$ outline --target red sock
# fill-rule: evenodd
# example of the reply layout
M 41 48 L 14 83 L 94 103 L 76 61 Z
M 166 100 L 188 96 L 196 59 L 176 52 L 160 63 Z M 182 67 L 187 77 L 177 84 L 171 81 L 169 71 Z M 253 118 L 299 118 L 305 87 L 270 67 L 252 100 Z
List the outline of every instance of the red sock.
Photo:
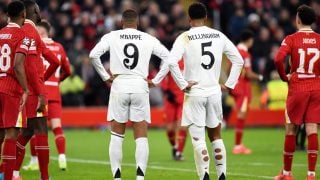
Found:
M 242 141 L 243 132 L 245 121 L 244 119 L 240 118 L 238 118 L 236 123 L 235 134 L 235 145 L 240 145 Z
M 180 153 L 182 153 L 184 149 L 186 140 L 187 132 L 185 129 L 180 129 L 178 133 L 178 148 L 177 148 Z
M 49 151 L 48 140 L 48 136 L 45 134 L 36 134 L 35 136 L 36 140 L 36 144 L 35 148 L 38 156 L 39 165 L 40 169 L 41 177 L 42 180 L 48 180 L 49 178 L 48 168 L 49 162 Z
M 54 127 L 53 132 L 55 136 L 55 141 L 57 149 L 59 154 L 65 154 L 65 137 L 63 131 L 61 127 L 56 127 L 58 128 L 55 128 Z
M 30 145 L 29 143 L 31 155 L 33 156 L 37 156 L 36 150 L 35 149 L 36 141 L 35 136 L 32 136 L 31 140 L 30 138 Z
M 4 173 L 4 179 L 7 180 L 11 180 L 13 175 L 13 170 L 15 165 L 16 157 L 16 140 L 12 139 L 5 139 L 2 153 L 2 158 Z
M 19 171 L 22 165 L 24 159 L 25 153 L 25 147 L 29 140 L 30 139 L 28 139 L 20 134 L 19 134 L 17 139 L 16 146 L 16 163 L 14 169 L 14 170 Z
M 308 169 L 309 171 L 313 171 L 314 172 L 316 168 L 316 165 L 318 153 L 318 136 L 315 132 L 315 134 L 312 134 L 308 136 Z
M 166 132 L 170 143 L 172 146 L 175 146 L 176 135 L 175 131 L 170 131 L 166 130 L 168 131 Z
M 284 151 L 284 170 L 290 172 L 292 167 L 293 155 L 295 151 L 296 145 L 296 136 L 294 135 L 287 135 L 285 136 Z

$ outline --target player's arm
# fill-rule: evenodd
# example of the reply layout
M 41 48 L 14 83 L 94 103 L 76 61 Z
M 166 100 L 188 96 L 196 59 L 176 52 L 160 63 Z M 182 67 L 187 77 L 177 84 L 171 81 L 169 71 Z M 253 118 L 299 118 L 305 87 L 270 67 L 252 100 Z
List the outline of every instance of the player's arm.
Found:
M 281 44 L 281 45 L 275 57 L 274 62 L 277 70 L 280 76 L 280 78 L 284 81 L 289 81 L 288 77 L 287 76 L 285 71 L 285 67 L 284 63 L 287 56 L 290 52 L 291 50 L 290 43 L 291 45 L 291 40 L 288 36 Z
M 250 68 L 245 68 L 245 76 L 250 79 L 262 81 L 263 80 L 263 76 L 259 74 L 258 74 L 251 70 L 253 69 Z
M 22 98 L 20 103 L 20 107 L 19 109 L 21 112 L 25 104 L 29 93 L 27 81 L 24 64 L 25 58 L 25 54 L 23 53 L 17 52 L 15 55 L 14 65 L 14 69 L 17 79 L 23 90 L 23 93 Z
M 105 82 L 111 79 L 112 80 L 111 76 L 108 74 L 103 65 L 100 58 L 107 50 L 108 52 L 110 48 L 108 34 L 106 35 L 104 35 L 101 39 L 91 51 L 89 55 L 91 61 L 94 67 L 100 76 L 103 81 Z
M 60 76 L 60 82 L 67 78 L 67 77 L 71 75 L 71 72 L 69 60 L 65 52 L 62 47 L 61 45 L 61 55 L 62 53 L 61 60 L 61 66 L 62 72 Z
M 164 64 L 162 65 L 160 70 L 157 75 L 152 81 L 152 82 L 156 84 L 160 83 L 170 70 L 171 73 L 173 78 L 181 90 L 185 90 L 191 87 L 195 83 L 188 83 L 184 78 L 181 72 L 179 67 L 178 62 L 181 58 L 184 52 L 184 48 L 182 44 L 180 42 L 179 37 L 174 44 L 172 49 L 170 53 L 169 52 L 160 42 L 155 46 L 154 51 L 153 53 L 163 60 Z
M 235 46 L 228 38 L 224 36 L 225 40 L 225 44 L 223 49 L 223 53 L 225 54 L 232 64 L 229 76 L 225 84 L 226 87 L 233 90 L 238 80 L 242 69 L 244 64 L 242 57 L 239 52 Z
M 51 75 L 55 73 L 60 64 L 59 60 L 55 55 L 54 53 L 50 51 L 51 50 L 47 48 L 43 42 L 42 43 L 42 55 L 49 63 L 50 64 L 44 75 L 44 79 L 45 81 L 49 79 Z

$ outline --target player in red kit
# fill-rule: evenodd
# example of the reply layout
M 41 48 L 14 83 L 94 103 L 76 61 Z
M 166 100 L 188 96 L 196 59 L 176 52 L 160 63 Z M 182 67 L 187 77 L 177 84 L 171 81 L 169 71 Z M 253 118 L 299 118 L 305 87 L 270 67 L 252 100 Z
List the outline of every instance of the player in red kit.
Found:
M 316 180 L 315 174 L 318 151 L 318 138 L 317 131 L 320 120 L 319 116 L 320 112 L 320 108 L 319 104 L 320 100 L 320 63 L 319 59 L 320 55 L 320 35 L 316 33 L 311 29 L 311 25 L 315 22 L 316 18 L 315 12 L 310 6 L 303 5 L 298 8 L 296 18 L 296 25 L 298 29 L 298 32 L 288 36 L 284 39 L 278 52 L 275 59 L 275 64 L 280 76 L 283 81 L 287 81 L 289 85 L 289 89 L 286 107 L 286 127 L 284 147 L 284 167 L 280 174 L 273 179 L 278 180 L 290 180 L 294 178 L 291 172 L 293 156 L 296 147 L 295 138 L 297 130 L 302 123 L 305 123 L 308 140 L 308 167 L 307 180 Z M 287 56 L 291 56 L 290 65 L 290 72 L 287 76 L 285 69 L 284 62 Z
M 19 172 L 25 153 L 25 146 L 34 134 L 36 138 L 36 149 L 39 161 L 41 179 L 45 180 L 49 179 L 48 167 L 49 161 L 49 151 L 47 129 L 47 120 L 46 122 L 47 112 L 44 81 L 51 76 L 59 65 L 59 61 L 51 51 L 45 47 L 37 30 L 35 24 L 41 21 L 39 7 L 33 0 L 23 0 L 26 10 L 26 19 L 23 27 L 22 28 L 26 33 L 30 39 L 31 42 L 27 57 L 27 67 L 35 65 L 35 68 L 28 68 L 26 72 L 29 86 L 30 92 L 26 106 L 26 112 L 28 120 L 27 123 L 27 128 L 22 129 L 18 137 L 16 147 L 17 151 L 16 164 L 13 174 L 13 179 L 21 179 Z M 46 72 L 45 71 L 42 59 L 40 57 L 41 55 L 47 59 L 50 63 L 50 66 Z M 34 83 L 28 80 L 35 76 L 39 76 Z
M 241 33 L 240 38 L 240 43 L 236 46 L 241 55 L 244 60 L 244 69 L 241 76 L 240 76 L 236 86 L 230 93 L 234 99 L 236 104 L 237 116 L 237 120 L 235 130 L 235 145 L 233 149 L 233 154 L 250 154 L 251 150 L 242 144 L 242 140 L 246 117 L 249 109 L 249 105 L 251 101 L 251 80 L 262 80 L 264 76 L 254 73 L 252 70 L 251 63 L 252 59 L 249 50 L 252 46 L 254 41 L 253 32 L 246 30 Z
M 164 94 L 165 97 L 164 102 L 164 113 L 166 124 L 166 129 L 167 136 L 172 147 L 172 153 L 173 159 L 179 161 L 179 160 L 183 160 L 183 152 L 186 140 L 187 133 L 187 129 L 183 127 L 180 126 L 180 123 L 182 115 L 182 111 L 184 96 L 183 92 L 182 92 L 176 84 L 172 76 L 169 74 L 162 82 L 162 87 Z M 180 61 L 179 64 L 180 69 L 183 69 L 183 61 Z
M 3 142 L 1 157 L 2 157 L 2 162 L 0 170 L 1 172 L 1 179 L 10 180 L 12 179 L 12 175 L 15 163 L 16 151 L 16 143 L 18 132 L 20 128 L 26 127 L 26 121 L 24 107 L 29 93 L 25 71 L 24 63 L 30 44 L 30 40 L 25 35 L 21 27 L 23 25 L 25 18 L 25 6 L 19 1 L 14 1 L 8 5 L 7 9 L 10 20 L 8 25 L 0 30 L 0 125 L 1 131 L 0 148 Z
M 42 21 L 37 24 L 37 28 L 40 35 L 47 48 L 49 48 L 57 57 L 60 61 L 60 66 L 53 75 L 51 75 L 49 79 L 45 82 L 45 88 L 48 94 L 48 118 L 51 123 L 51 126 L 55 136 L 55 141 L 59 156 L 58 157 L 59 169 L 65 170 L 67 167 L 65 152 L 65 143 L 66 143 L 64 134 L 62 129 L 61 122 L 61 112 L 62 110 L 61 97 L 59 89 L 59 83 L 69 76 L 71 74 L 69 62 L 68 57 L 67 57 L 63 47 L 61 44 L 56 42 L 49 38 L 49 34 L 51 26 L 47 21 Z M 23 169 L 28 170 L 38 170 L 38 160 L 35 148 L 35 137 L 33 136 L 30 141 L 31 160 L 29 164 L 23 167 Z M 47 69 L 50 64 L 44 58 L 44 64 Z

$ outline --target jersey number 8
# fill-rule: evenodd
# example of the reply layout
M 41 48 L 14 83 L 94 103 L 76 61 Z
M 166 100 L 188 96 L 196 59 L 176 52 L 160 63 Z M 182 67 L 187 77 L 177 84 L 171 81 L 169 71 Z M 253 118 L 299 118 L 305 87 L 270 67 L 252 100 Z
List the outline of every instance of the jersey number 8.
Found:
M 126 57 L 128 57 L 123 60 L 123 62 L 124 66 L 128 69 L 134 69 L 137 65 L 138 61 L 139 53 L 138 49 L 136 45 L 132 43 L 129 43 L 124 46 L 124 50 L 123 50 Z M 133 52 L 129 54 L 128 50 L 130 46 L 132 49 L 133 47 Z M 130 59 L 128 58 L 133 58 L 132 64 L 131 62 L 130 64 Z
M 1 48 L 0 46 L 0 70 L 4 72 L 8 71 L 10 67 L 11 63 L 11 59 L 10 54 L 11 54 L 11 50 L 8 44 L 4 44 Z

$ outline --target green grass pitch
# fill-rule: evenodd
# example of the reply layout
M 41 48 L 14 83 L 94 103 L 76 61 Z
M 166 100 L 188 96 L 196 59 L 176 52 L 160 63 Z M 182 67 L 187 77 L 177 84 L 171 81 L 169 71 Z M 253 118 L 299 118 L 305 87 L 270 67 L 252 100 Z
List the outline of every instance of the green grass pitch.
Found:
M 108 163 L 108 144 L 110 135 L 108 131 L 78 130 L 66 130 L 68 167 L 68 171 L 59 171 L 56 159 L 56 148 L 55 148 L 52 134 L 50 131 L 50 142 L 51 148 L 50 153 L 51 157 L 50 166 L 50 173 L 53 180 L 111 180 L 112 178 L 110 167 Z M 223 131 L 223 136 L 227 151 L 227 179 L 231 180 L 272 179 L 274 175 L 278 174 L 282 166 L 282 158 L 284 133 L 284 129 L 247 129 L 245 132 L 244 143 L 253 150 L 253 155 L 240 155 L 236 156 L 231 154 L 234 138 L 233 130 L 228 129 Z M 145 180 L 193 180 L 198 179 L 196 175 L 191 143 L 189 136 L 186 146 L 184 155 L 185 160 L 181 162 L 176 162 L 171 159 L 171 150 L 163 129 L 151 129 L 149 133 L 150 157 L 146 176 Z M 135 147 L 132 130 L 127 130 L 123 148 L 122 180 L 135 180 L 135 161 L 134 157 Z M 300 180 L 305 179 L 307 168 L 307 159 L 306 152 L 296 152 L 294 157 L 293 172 L 296 180 Z M 26 180 L 33 180 L 39 178 L 39 173 L 36 171 L 21 171 L 22 177 Z M 211 179 L 216 179 L 215 168 L 213 160 L 211 159 L 210 169 Z M 29 160 L 28 152 L 24 164 Z M 211 151 L 211 147 L 208 143 L 209 150 Z M 318 165 L 318 173 L 320 174 Z

